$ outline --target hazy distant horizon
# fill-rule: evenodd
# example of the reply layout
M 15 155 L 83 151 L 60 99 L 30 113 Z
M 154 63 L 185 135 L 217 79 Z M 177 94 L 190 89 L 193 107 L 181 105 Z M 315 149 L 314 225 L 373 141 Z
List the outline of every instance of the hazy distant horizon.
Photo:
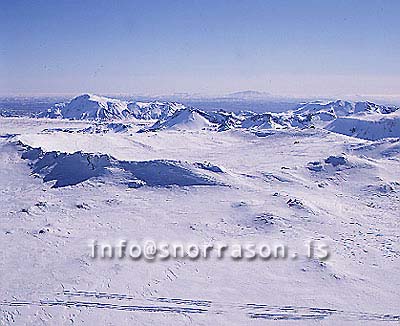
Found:
M 358 95 L 387 97 L 400 96 L 400 22 L 397 16 L 400 11 L 400 1 L 324 1 L 278 2 L 253 0 L 244 2 L 220 1 L 181 2 L 167 1 L 153 1 L 149 3 L 133 1 L 120 1 L 113 3 L 106 1 L 22 1 L 3 1 L 0 5 L 0 94 L 25 94 L 78 94 L 84 92 L 99 94 L 133 93 L 151 96 L 176 93 L 223 94 L 249 89 L 263 91 L 288 97 L 315 98 L 321 97 L 339 98 Z
M 369 101 L 385 105 L 400 105 L 400 95 L 387 96 L 381 95 L 343 95 L 329 96 L 325 95 L 319 96 L 288 96 L 272 94 L 265 95 L 265 97 L 248 97 L 234 96 L 234 93 L 249 92 L 254 90 L 247 90 L 245 91 L 240 91 L 223 94 L 195 94 L 185 93 L 163 94 L 152 94 L 124 93 L 98 93 L 84 91 L 73 93 L 64 93 L 24 94 L 0 94 L 0 99 L 13 98 L 48 98 L 61 99 L 66 101 L 83 94 L 88 93 L 106 97 L 130 100 L 168 100 L 180 102 L 193 103 L 205 101 L 203 103 L 212 102 L 232 102 L 263 103 L 297 103 L 309 101 L 323 101 L 334 100 L 359 101 Z M 263 93 L 260 91 L 253 91 L 258 92 Z

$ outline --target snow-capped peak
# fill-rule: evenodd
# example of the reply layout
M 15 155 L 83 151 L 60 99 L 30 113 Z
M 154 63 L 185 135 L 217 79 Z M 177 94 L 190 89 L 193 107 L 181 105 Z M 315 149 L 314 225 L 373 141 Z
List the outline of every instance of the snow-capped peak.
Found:
M 173 102 L 162 102 L 158 101 L 150 102 L 144 102 L 124 101 L 117 99 L 110 98 L 87 93 L 73 98 L 70 102 L 57 104 L 40 115 L 41 117 L 58 118 L 62 118 L 76 120 L 110 120 L 132 118 L 149 120 L 154 119 L 164 119 L 172 115 L 178 110 L 185 108 L 185 106 L 181 104 Z
M 79 120 L 80 119 L 96 120 L 121 119 L 129 116 L 129 112 L 126 102 L 115 99 L 89 94 L 83 94 L 71 100 L 62 110 L 62 114 L 63 118 Z
M 328 113 L 338 117 L 348 116 L 354 114 L 369 114 L 373 113 L 384 114 L 394 112 L 397 108 L 388 107 L 370 102 L 353 102 L 341 100 L 332 101 L 314 101 L 300 104 L 298 108 L 293 112 L 296 114 L 304 115 L 306 114 L 311 115 Z
M 164 121 L 158 120 L 154 125 L 149 128 L 149 131 L 153 131 L 165 129 L 174 130 L 199 130 L 211 127 L 213 124 L 209 119 L 208 114 L 200 110 L 192 108 L 185 108 L 178 111 L 173 115 Z

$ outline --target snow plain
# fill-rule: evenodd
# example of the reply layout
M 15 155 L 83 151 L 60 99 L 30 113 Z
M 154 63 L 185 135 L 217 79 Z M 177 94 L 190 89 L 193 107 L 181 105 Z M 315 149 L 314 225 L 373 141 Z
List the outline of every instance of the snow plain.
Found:
M 124 122 L 128 128 L 109 126 L 109 122 L 22 118 L 0 118 L 0 175 L 1 207 L 0 243 L 2 256 L 0 262 L 0 323 L 20 325 L 148 325 L 152 324 L 183 325 L 368 325 L 397 324 L 400 320 L 400 200 L 400 143 L 398 137 L 370 140 L 347 136 L 321 128 L 250 129 L 236 128 L 223 131 L 210 130 L 202 117 L 196 114 L 190 128 L 176 127 L 148 132 L 137 132 L 155 125 L 153 120 Z M 277 260 L 201 260 L 173 259 L 150 262 L 125 259 L 101 260 L 91 259 L 88 244 L 89 239 L 116 241 L 120 239 L 192 242 L 282 243 L 299 251 L 305 250 L 305 243 L 308 239 L 329 243 L 331 255 L 328 260 L 309 259 L 301 255 L 297 259 Z M 221 170 L 205 169 L 204 166 L 215 166 Z

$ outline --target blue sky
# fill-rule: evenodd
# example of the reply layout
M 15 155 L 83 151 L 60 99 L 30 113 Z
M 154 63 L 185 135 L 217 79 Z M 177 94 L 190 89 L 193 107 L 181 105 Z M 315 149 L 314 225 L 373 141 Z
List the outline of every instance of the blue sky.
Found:
M 76 94 L 81 92 L 143 94 L 168 94 L 178 92 L 216 94 L 251 89 L 277 94 L 299 96 L 316 96 L 364 94 L 400 95 L 400 1 L 337 1 L 217 1 L 122 1 L 16 1 L 0 1 L 0 94 Z

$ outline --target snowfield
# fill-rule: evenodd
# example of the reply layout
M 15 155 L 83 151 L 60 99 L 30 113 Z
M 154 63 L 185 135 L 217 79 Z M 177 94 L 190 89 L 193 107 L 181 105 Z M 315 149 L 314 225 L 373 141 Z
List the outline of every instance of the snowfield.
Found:
M 354 117 L 338 118 L 329 125 L 327 127 L 328 130 L 342 134 L 370 140 L 378 140 L 383 138 L 396 137 L 400 137 L 400 112 L 398 111 L 382 116 L 377 115 L 368 116 Z
M 400 322 L 400 132 L 399 115 L 396 109 L 365 102 L 354 103 L 342 101 L 304 103 L 296 110 L 284 113 L 208 112 L 165 102 L 134 103 L 86 95 L 59 105 L 37 118 L 0 117 L 0 186 L 1 206 L 0 243 L 2 256 L 0 260 L 0 324 L 9 325 L 145 325 L 154 324 L 179 325 L 393 325 Z M 300 253 L 298 257 L 284 260 L 172 259 L 152 261 L 124 259 L 92 259 L 88 243 L 93 240 L 116 242 L 121 239 L 197 243 L 221 242 L 234 243 L 281 243 Z M 329 245 L 330 257 L 326 260 L 305 257 L 305 243 L 310 240 L 321 241 Z

